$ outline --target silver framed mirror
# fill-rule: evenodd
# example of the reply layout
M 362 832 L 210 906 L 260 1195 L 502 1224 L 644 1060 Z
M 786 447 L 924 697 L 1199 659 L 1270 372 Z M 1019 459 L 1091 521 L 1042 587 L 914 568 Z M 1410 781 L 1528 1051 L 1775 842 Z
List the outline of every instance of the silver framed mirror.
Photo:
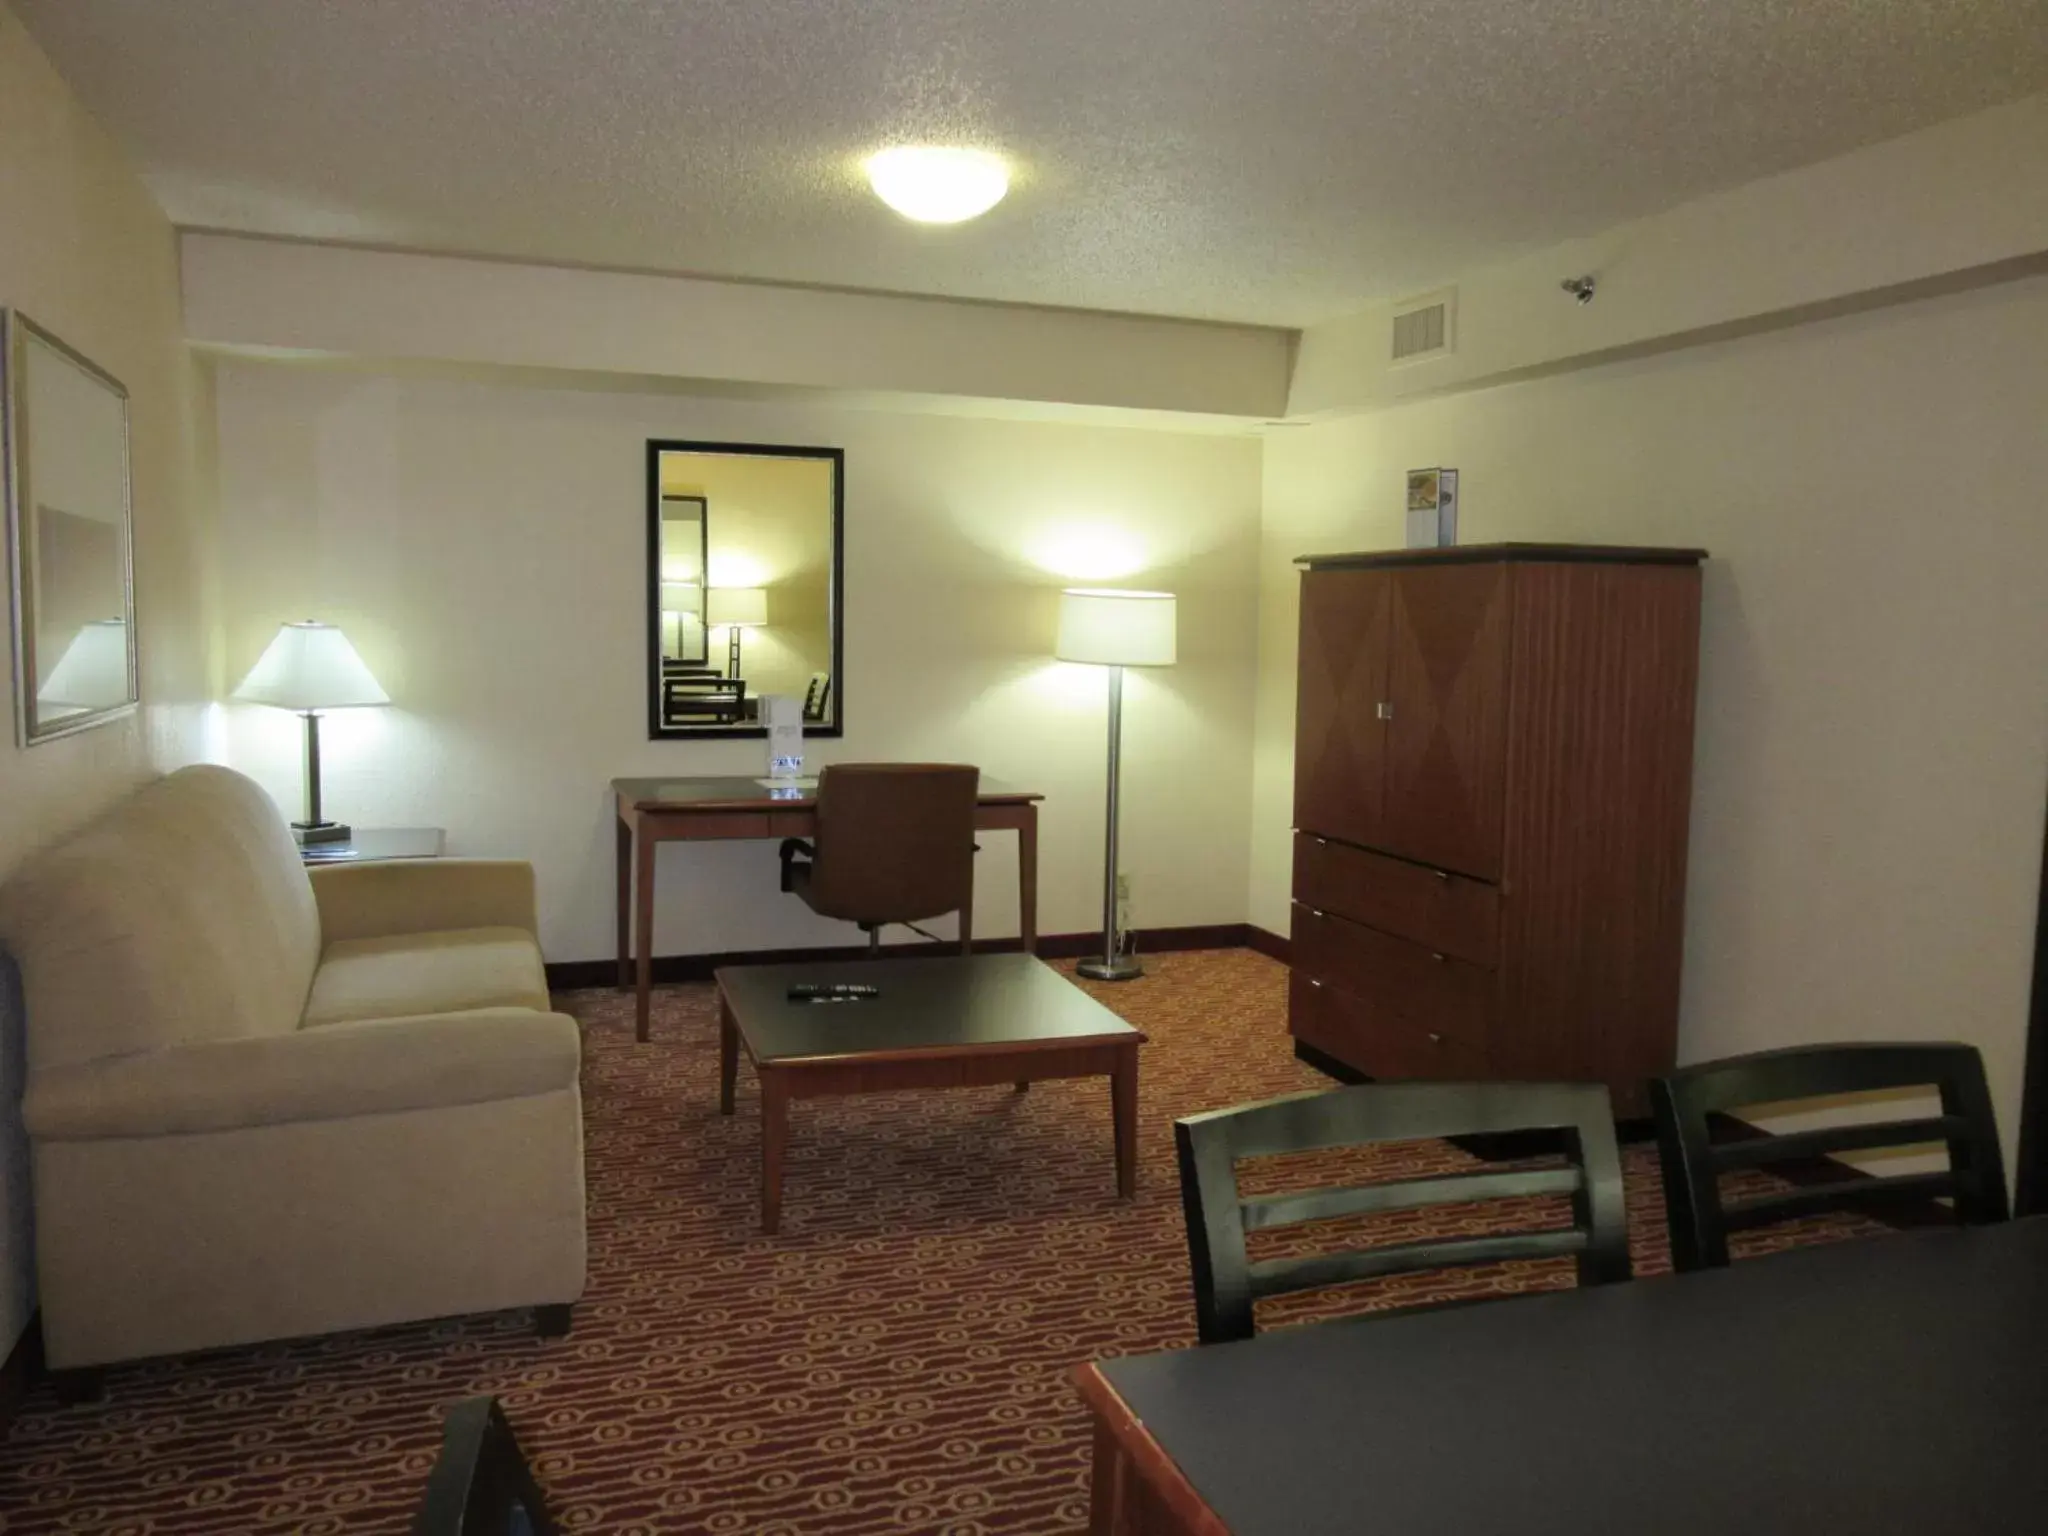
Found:
M 133 713 L 139 700 L 132 566 L 132 504 L 127 390 L 113 376 L 16 311 L 0 309 L 0 478 L 4 478 L 13 633 L 13 675 L 17 739 L 26 747 L 97 726 Z

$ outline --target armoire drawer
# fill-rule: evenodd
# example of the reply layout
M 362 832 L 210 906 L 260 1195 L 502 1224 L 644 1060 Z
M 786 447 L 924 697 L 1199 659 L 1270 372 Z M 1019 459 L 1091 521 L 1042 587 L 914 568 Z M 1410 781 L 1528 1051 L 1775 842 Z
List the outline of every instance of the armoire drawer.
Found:
M 1428 949 L 1490 967 L 1497 963 L 1499 936 L 1499 893 L 1492 885 L 1333 841 L 1308 832 L 1298 832 L 1295 839 L 1293 893 L 1295 901 L 1409 940 Z
M 1467 1079 L 1487 1076 L 1483 1036 L 1474 1038 L 1455 1027 L 1410 1018 L 1296 971 L 1290 980 L 1290 1031 L 1296 1039 L 1375 1079 Z
M 1497 978 L 1490 970 L 1297 903 L 1293 909 L 1291 963 L 1297 975 L 1335 987 L 1386 1015 L 1410 1021 L 1479 1047 L 1484 1040 Z

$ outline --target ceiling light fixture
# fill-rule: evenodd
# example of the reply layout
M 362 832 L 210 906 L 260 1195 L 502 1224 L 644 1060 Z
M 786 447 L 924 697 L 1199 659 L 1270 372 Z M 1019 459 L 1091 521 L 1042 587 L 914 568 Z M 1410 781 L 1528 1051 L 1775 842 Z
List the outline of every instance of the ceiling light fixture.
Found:
M 872 188 L 885 204 L 906 218 L 919 223 L 950 224 L 972 219 L 993 207 L 1006 194 L 1010 171 L 1000 157 L 982 150 L 927 146 L 902 146 L 881 151 L 866 160 L 866 171 Z

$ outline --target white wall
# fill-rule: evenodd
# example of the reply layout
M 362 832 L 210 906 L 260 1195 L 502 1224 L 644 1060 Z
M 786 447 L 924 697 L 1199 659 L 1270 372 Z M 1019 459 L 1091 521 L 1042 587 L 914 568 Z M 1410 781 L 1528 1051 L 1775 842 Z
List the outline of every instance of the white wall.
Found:
M 1403 472 L 1432 464 L 1461 468 L 1462 542 L 1561 540 L 1706 546 L 1706 589 L 1680 1058 L 1690 1060 L 1802 1041 L 1892 1037 L 1972 1040 L 1986 1052 L 2009 1142 L 2017 1115 L 2048 762 L 2048 280 L 2038 278 L 1796 329 L 1273 433 L 1267 441 L 1251 915 L 1264 928 L 1286 930 L 1297 577 L 1288 561 L 1304 552 L 1400 545 Z
M 544 949 L 555 961 L 600 958 L 612 952 L 612 833 L 605 787 L 612 776 L 760 771 L 760 742 L 650 743 L 645 738 L 644 440 L 653 437 L 830 445 L 846 449 L 846 738 L 811 743 L 819 760 L 963 758 L 1010 782 L 1042 790 L 1041 929 L 1083 931 L 1099 921 L 1104 676 L 1049 661 L 1058 586 L 1078 577 L 1165 586 L 1181 592 L 1181 666 L 1133 677 L 1127 693 L 1125 845 L 1140 927 L 1241 921 L 1244 906 L 1260 462 L 1257 439 L 583 392 L 224 361 L 217 379 L 228 675 L 233 684 L 282 620 L 313 615 L 342 623 L 396 701 L 395 709 L 332 717 L 326 728 L 328 809 L 359 824 L 446 826 L 454 852 L 531 857 L 540 873 Z M 858 941 L 777 892 L 771 844 L 677 846 L 664 851 L 657 953 L 693 953 Z M 231 712 L 235 762 L 258 773 L 287 807 L 298 803 L 297 720 L 240 707 Z M 1013 839 L 986 838 L 977 895 L 978 932 L 1016 931 Z
M 144 707 L 137 717 L 24 750 L 16 746 L 10 666 L 7 707 L 0 725 L 0 880 L 33 850 L 94 814 L 149 773 L 199 755 L 209 659 L 202 611 L 205 511 L 193 427 L 204 414 L 204 384 L 182 344 L 174 235 L 110 140 L 79 106 L 10 12 L 0 5 L 0 304 L 17 308 L 119 377 L 130 391 L 138 635 Z M 20 1132 L 21 1024 L 8 998 L 0 995 L 0 1355 L 12 1344 L 32 1310 L 26 1151 Z

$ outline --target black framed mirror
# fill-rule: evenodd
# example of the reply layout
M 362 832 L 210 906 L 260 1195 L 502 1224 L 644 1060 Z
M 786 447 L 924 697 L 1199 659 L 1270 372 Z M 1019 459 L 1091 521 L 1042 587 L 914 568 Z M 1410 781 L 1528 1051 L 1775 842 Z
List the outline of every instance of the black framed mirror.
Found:
M 648 719 L 652 740 L 765 736 L 765 698 L 796 700 L 808 736 L 838 736 L 845 720 L 842 678 L 843 450 L 834 448 L 650 439 L 647 446 Z

